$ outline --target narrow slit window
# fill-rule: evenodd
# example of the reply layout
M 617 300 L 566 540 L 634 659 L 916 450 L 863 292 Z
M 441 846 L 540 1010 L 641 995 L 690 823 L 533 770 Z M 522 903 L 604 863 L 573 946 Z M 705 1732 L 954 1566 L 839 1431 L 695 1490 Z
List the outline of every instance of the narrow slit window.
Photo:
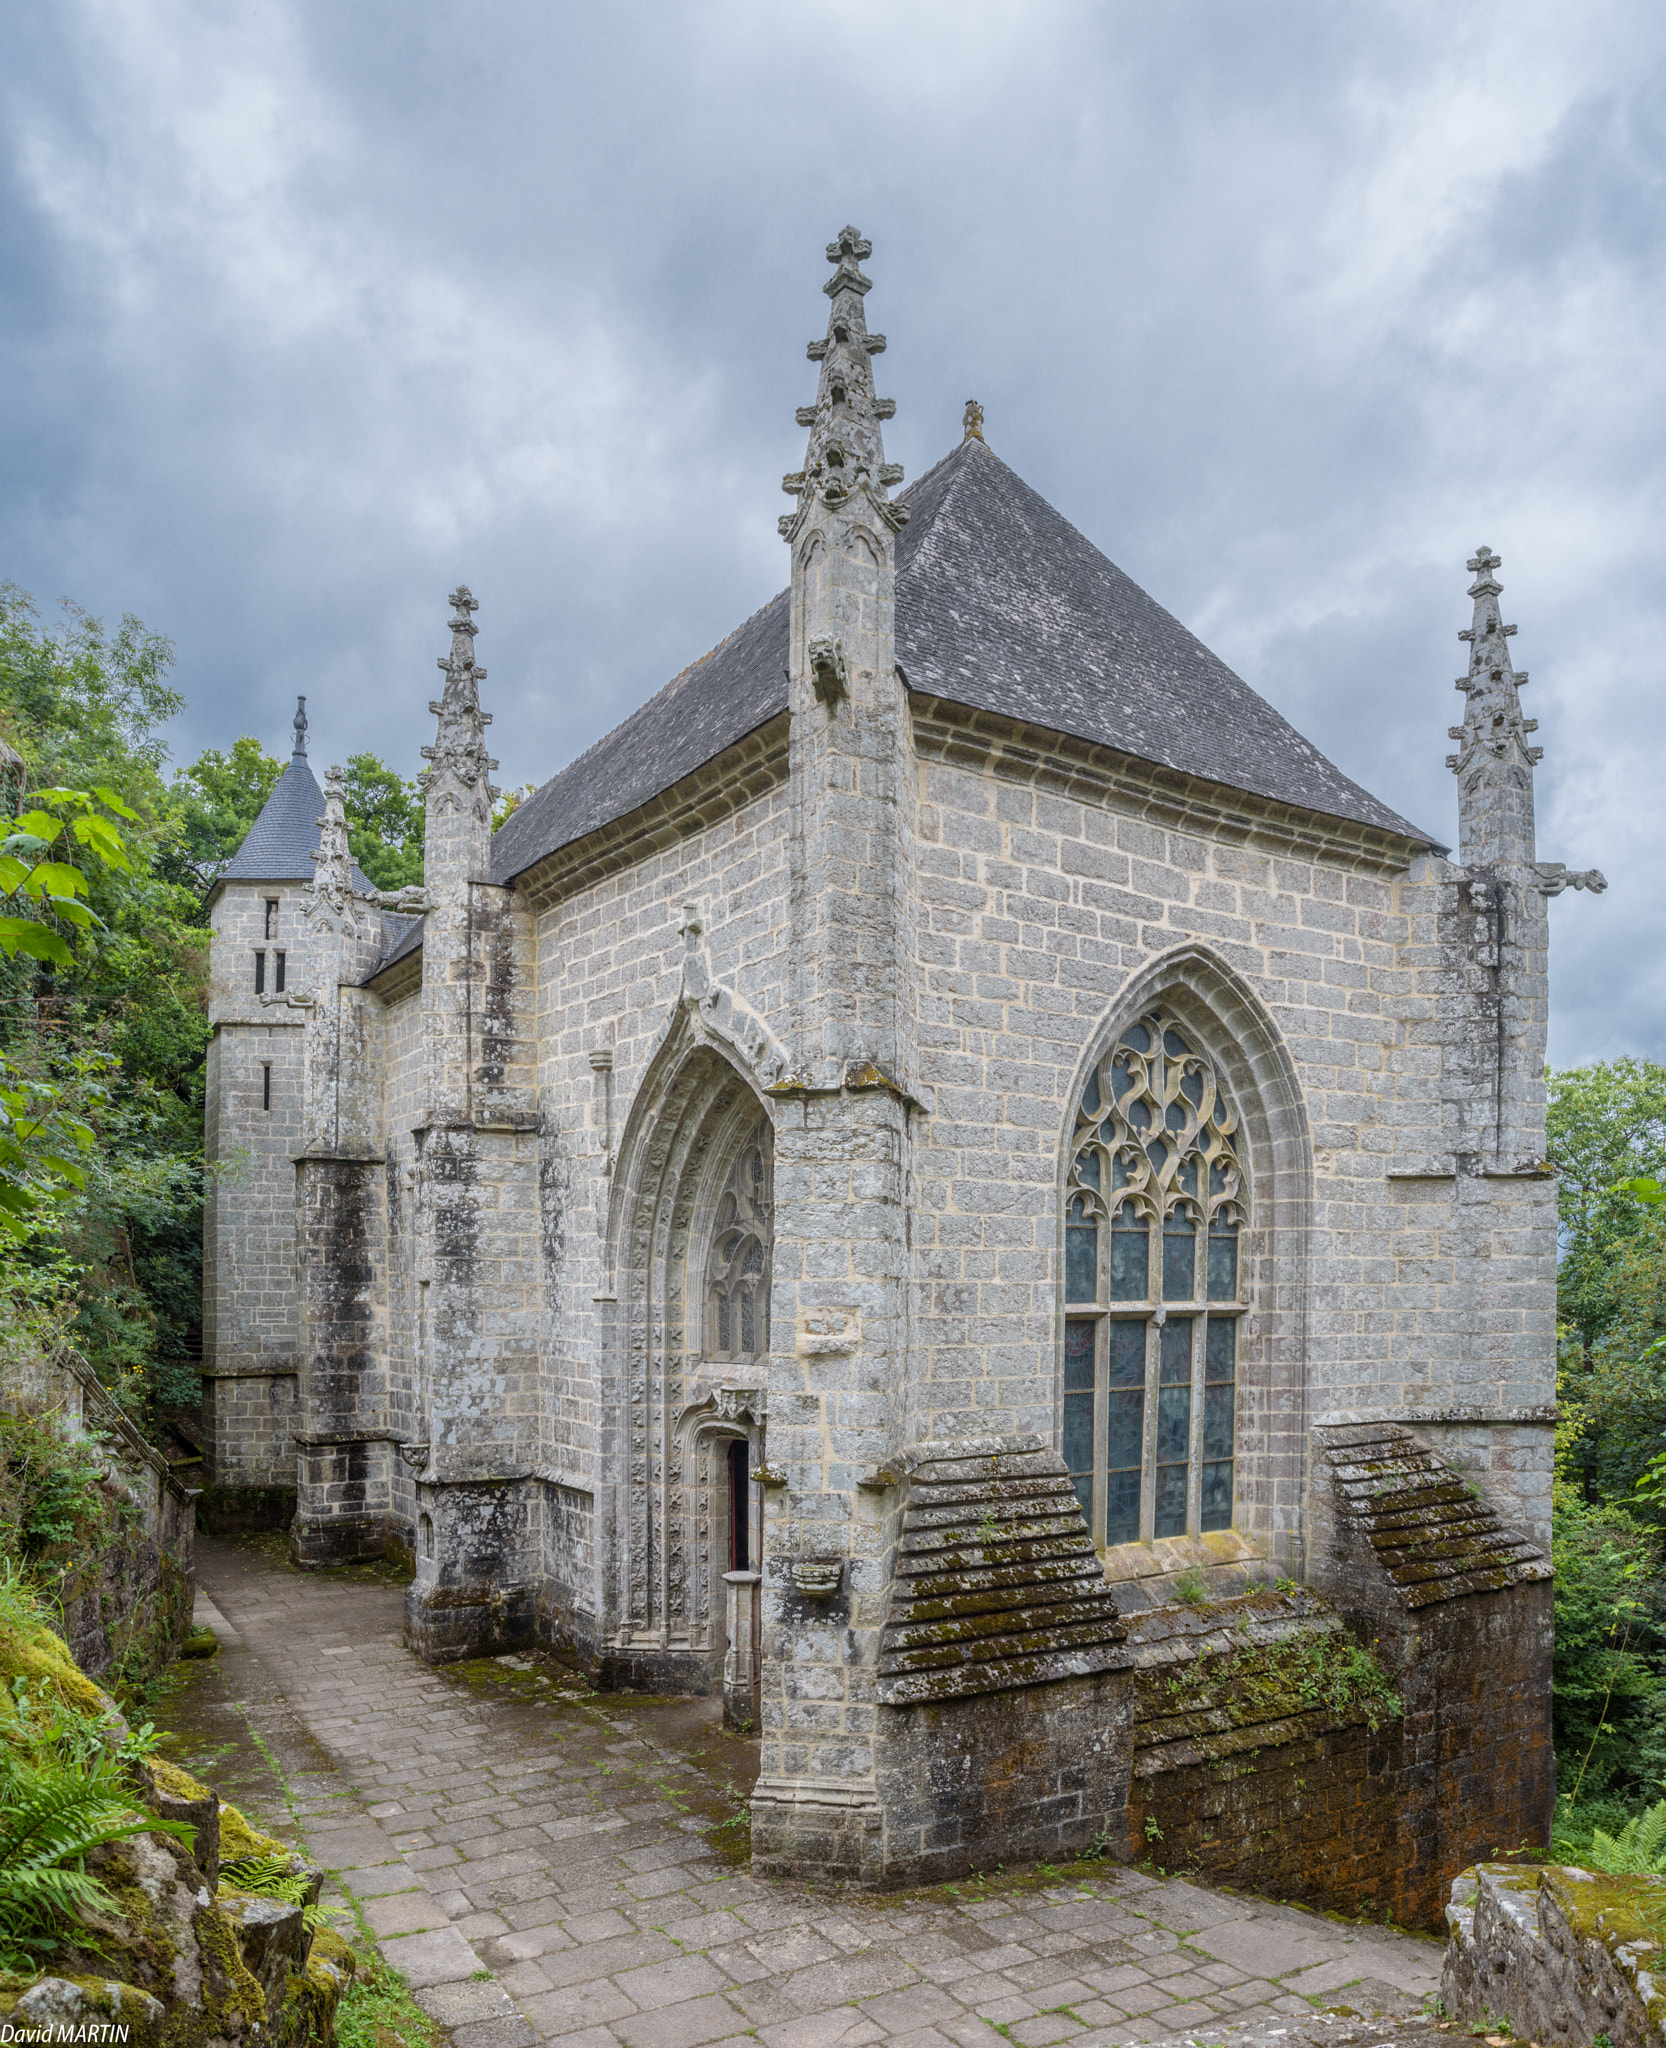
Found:
M 286 982 L 286 952 L 280 949 L 274 952 L 274 992 L 281 994 L 285 992 Z
M 1107 1433 L 1106 1541 L 1111 1544 L 1138 1540 L 1140 1527 L 1145 1407 L 1147 1324 L 1143 1320 L 1113 1322 L 1109 1330 L 1109 1407 Z
M 1116 1302 L 1141 1301 L 1149 1298 L 1149 1228 L 1129 1204 L 1124 1204 L 1115 1217 L 1111 1233 L 1111 1299 Z
M 1208 1300 L 1219 1303 L 1236 1301 L 1238 1291 L 1238 1225 L 1217 1220 L 1211 1227 L 1208 1242 Z
M 1071 1205 L 1066 1227 L 1066 1299 L 1072 1303 L 1096 1303 L 1098 1298 L 1098 1220 L 1088 1208 L 1084 1198 L 1079 1198 Z
M 1182 1214 L 1171 1215 L 1165 1224 L 1163 1243 L 1163 1298 L 1165 1302 L 1189 1302 L 1196 1298 L 1195 1263 L 1196 1231 L 1191 1221 Z
M 265 951 L 257 949 L 254 954 L 254 990 L 257 995 L 266 992 L 266 969 L 267 957 Z
M 278 915 L 280 899 L 265 899 L 264 905 L 265 913 L 264 935 L 267 940 L 275 939 L 278 934 Z
M 272 1068 L 270 1063 L 262 1063 L 262 1105 L 263 1111 L 270 1111 L 272 1106 Z

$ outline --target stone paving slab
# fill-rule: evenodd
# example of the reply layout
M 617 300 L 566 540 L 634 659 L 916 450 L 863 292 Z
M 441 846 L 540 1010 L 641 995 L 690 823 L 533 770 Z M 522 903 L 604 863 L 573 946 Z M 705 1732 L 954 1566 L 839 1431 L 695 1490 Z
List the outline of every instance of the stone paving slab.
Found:
M 199 1616 L 223 1638 L 217 1676 L 273 1767 L 272 1783 L 238 1789 L 262 1819 L 330 1866 L 424 2006 L 468 2048 L 707 2048 L 745 2036 L 772 2048 L 995 2048 L 1116 2048 L 1254 2029 L 1296 2048 L 1292 2027 L 1336 2006 L 1408 2020 L 1439 1986 L 1439 1943 L 1106 1865 L 1088 1881 L 943 1888 L 898 1899 L 754 1880 L 717 1822 L 745 1799 L 749 1745 L 713 1734 L 716 1703 L 627 1702 L 554 1684 L 526 1658 L 433 1671 L 402 1648 L 400 1589 L 350 1574 L 296 1574 L 252 1547 L 198 1539 Z M 1314 2038 L 1354 2048 L 1332 2020 Z

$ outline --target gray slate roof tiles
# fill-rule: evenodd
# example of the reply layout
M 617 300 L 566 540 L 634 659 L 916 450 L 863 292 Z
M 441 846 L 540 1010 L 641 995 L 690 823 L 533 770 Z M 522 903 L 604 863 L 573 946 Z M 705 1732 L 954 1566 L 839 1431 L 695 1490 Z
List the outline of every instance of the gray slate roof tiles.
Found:
M 311 881 L 316 868 L 311 856 L 319 846 L 325 797 L 304 756 L 295 755 L 284 770 L 240 848 L 217 879 L 215 886 L 228 881 Z M 355 886 L 367 892 L 373 887 L 354 864 Z
M 896 640 L 898 662 L 911 689 L 1067 735 L 1281 803 L 1400 835 L 1422 845 L 1440 844 L 1343 774 L 1176 619 L 1156 603 L 982 443 L 968 440 L 904 493 L 912 515 L 897 541 Z M 785 591 L 525 802 L 493 839 L 493 879 L 506 882 L 548 854 L 639 808 L 785 709 L 790 596 Z

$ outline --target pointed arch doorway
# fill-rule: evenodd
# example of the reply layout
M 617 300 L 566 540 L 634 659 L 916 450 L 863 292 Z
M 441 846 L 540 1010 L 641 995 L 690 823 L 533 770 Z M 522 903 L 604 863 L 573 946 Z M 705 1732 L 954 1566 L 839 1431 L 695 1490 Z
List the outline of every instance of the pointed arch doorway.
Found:
M 615 1660 L 626 1683 L 691 1690 L 719 1689 L 728 1639 L 726 1573 L 757 1569 L 762 1521 L 756 1482 L 766 1418 L 773 1230 L 773 1125 L 751 1082 L 709 1044 L 662 1063 L 663 1082 L 646 1085 L 622 1145 L 618 1207 L 620 1353 L 615 1402 L 621 1510 L 617 1527 Z

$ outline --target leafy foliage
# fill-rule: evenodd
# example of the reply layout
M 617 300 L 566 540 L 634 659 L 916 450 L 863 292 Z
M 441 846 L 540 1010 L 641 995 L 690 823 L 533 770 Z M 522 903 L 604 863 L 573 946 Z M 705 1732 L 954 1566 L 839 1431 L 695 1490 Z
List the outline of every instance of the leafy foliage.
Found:
M 85 1869 L 85 1857 L 94 1848 L 142 1833 L 166 1830 L 188 1840 L 188 1831 L 137 1808 L 121 1757 L 107 1750 L 87 1759 L 59 1753 L 35 1762 L 0 1745 L 0 1967 L 38 1968 L 40 1955 L 55 1948 L 66 1923 L 87 1912 L 115 1905 L 106 1888 Z
M 1660 1668 L 1663 1643 L 1654 1573 L 1658 1565 L 1657 1538 L 1619 1506 L 1586 1504 L 1574 1488 L 1557 1487 L 1553 1527 L 1555 1624 L 1553 1720 L 1559 1779 L 1564 1790 L 1589 1800 L 1609 1796 L 1631 1797 L 1638 1788 L 1659 1784 L 1666 1769 L 1666 1702 Z
M 60 941 L 57 947 L 22 945 L 0 961 L 0 1046 L 12 1138 L 74 1169 L 37 1171 L 0 1159 L 10 1188 L 11 1250 L 0 1244 L 0 1295 L 25 1308 L 67 1288 L 73 1297 L 75 1340 L 140 1415 L 156 1404 L 159 1375 L 182 1370 L 199 1344 L 202 1063 L 206 1046 L 206 934 L 195 889 L 169 877 L 180 826 L 165 780 L 162 724 L 182 703 L 167 681 L 169 643 L 127 618 L 115 634 L 71 606 L 56 630 L 44 630 L 27 598 L 10 587 L 0 591 L 0 727 L 17 759 L 5 777 L 6 852 L 34 872 L 74 848 L 85 890 L 62 883 L 12 900 Z M 66 920 L 66 904 L 88 916 Z
M 422 795 L 415 781 L 406 782 L 371 753 L 349 755 L 343 783 L 344 806 L 352 851 L 367 878 L 379 889 L 393 891 L 423 882 L 425 813 Z
M 237 738 L 229 754 L 210 749 L 176 773 L 173 790 L 179 833 L 167 861 L 174 879 L 187 882 L 204 895 L 242 845 L 282 773 L 284 764 L 264 752 L 254 737 Z
M 1651 1207 L 1624 1184 L 1641 1178 L 1666 1179 L 1666 1064 L 1625 1058 L 1586 1067 L 1548 1072 L 1547 1149 L 1557 1169 L 1562 1248 L 1558 1279 L 1558 1318 L 1575 1336 L 1587 1357 L 1621 1311 L 1615 1271 L 1621 1255 L 1643 1231 Z
M 85 1866 L 93 1849 L 142 1833 L 161 1832 L 189 1843 L 191 1830 L 143 1810 L 132 1770 L 159 1740 L 150 1725 L 128 1731 L 68 1659 L 63 1643 L 47 1633 L 47 1616 L 39 1589 L 13 1557 L 0 1563 L 0 1677 L 11 1681 L 0 1687 L 0 1967 L 33 1970 L 77 1916 L 115 1904 L 104 1886 Z
M 61 788 L 35 790 L 27 799 L 28 807 L 10 818 L 11 829 L 0 843 L 0 896 L 16 903 L 18 913 L 0 915 L 0 952 L 13 959 L 20 953 L 61 966 L 72 965 L 73 955 L 58 927 L 66 924 L 76 929 L 102 928 L 101 920 L 83 899 L 88 893 L 88 879 L 67 855 L 76 850 L 108 867 L 131 873 L 131 864 L 119 832 L 99 806 L 127 819 L 136 816 L 114 791 L 102 787 L 92 792 Z
M 1590 1817 L 1587 1825 L 1568 1801 L 1559 1805 L 1552 1843 L 1552 1853 L 1567 1863 L 1616 1875 L 1666 1875 L 1666 1798 L 1614 1822 L 1614 1832 L 1603 1826 L 1603 1817 Z
M 260 1855 L 220 1864 L 221 1885 L 248 1895 L 273 1899 L 303 1908 L 303 1923 L 309 1930 L 325 1923 L 326 1917 L 321 1908 L 311 1902 L 308 1876 L 294 1869 L 292 1857 L 286 1855 Z
M 114 1521 L 103 1489 L 107 1468 L 100 1437 L 66 1431 L 57 1416 L 0 1407 L 0 1549 L 49 1590 L 54 1587 L 66 1566 L 84 1567 L 113 1536 Z

